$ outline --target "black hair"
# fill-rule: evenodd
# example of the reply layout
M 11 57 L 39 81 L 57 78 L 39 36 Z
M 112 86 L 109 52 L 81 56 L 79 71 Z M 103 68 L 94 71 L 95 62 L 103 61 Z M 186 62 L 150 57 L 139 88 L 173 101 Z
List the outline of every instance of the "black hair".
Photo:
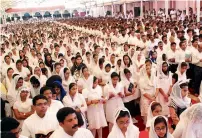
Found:
M 81 58 L 82 59 L 81 55 L 76 55 L 75 59 Z
M 56 68 L 56 66 L 60 65 L 60 66 L 62 65 L 58 62 L 57 61 L 54 65 L 54 68 Z
M 40 81 L 34 76 L 33 75 L 30 79 L 31 84 L 36 84 L 40 85 Z
M 90 54 L 90 52 L 86 52 L 86 56 Z
M 69 69 L 65 67 L 63 71 L 63 73 L 67 73 L 65 72 L 69 70 Z
M 100 58 L 99 61 L 99 65 L 102 65 L 104 62 L 105 61 L 104 58 Z
M 11 69 L 13 70 L 13 68 L 9 67 L 7 70 L 7 74 Z
M 83 66 L 82 69 L 82 73 L 85 71 L 83 70 L 87 68 L 88 70 L 87 66 Z
M 171 42 L 171 46 L 176 45 L 176 43 L 175 42 Z
M 164 123 L 166 127 L 166 133 L 168 129 L 168 128 L 166 119 L 164 117 L 160 116 L 159 116 L 155 119 L 154 123 L 154 127 L 155 126 L 160 123 Z
M 94 76 L 93 79 L 93 84 L 97 79 L 97 77 Z
M 40 94 L 43 95 L 46 90 L 50 90 L 52 93 L 52 88 L 47 86 L 45 86 L 40 89 Z
M 176 80 L 177 83 L 178 79 L 178 74 L 174 73 L 172 76 L 172 78 Z
M 145 63 L 150 62 L 148 63 L 152 64 L 152 61 L 150 59 L 146 59 L 145 62 Z
M 160 106 L 162 108 L 161 104 L 157 102 L 153 102 L 151 106 L 151 111 L 153 112 L 157 106 Z
M 125 68 L 124 71 L 125 76 L 127 73 L 131 73 L 129 69 Z
M 3 132 L 2 130 L 1 134 L 1 138 L 16 138 L 16 135 L 14 133 L 10 132 Z
M 188 66 L 186 62 L 182 62 L 181 64 L 181 68 L 187 66 Z
M 130 117 L 130 115 L 128 111 L 123 111 L 121 110 L 116 120 L 116 121 L 121 118 L 123 117 L 127 117 L 125 116 Z
M 114 72 L 111 74 L 111 78 L 118 77 L 120 76 L 115 72 Z
M 108 67 L 112 68 L 111 67 L 111 63 L 110 65 L 109 63 L 105 65 L 105 68 Z
M 181 89 L 185 87 L 188 87 L 188 83 L 183 83 L 179 85 L 181 86 L 180 87 Z
M 58 111 L 56 115 L 57 117 L 57 119 L 59 123 L 63 123 L 65 119 L 68 115 L 76 113 L 76 112 L 73 108 L 67 107 L 63 107 L 65 108 L 62 108 Z
M 41 70 L 42 74 L 46 74 L 47 70 L 48 72 L 47 68 L 41 68 Z
M 48 100 L 45 96 L 40 94 L 41 95 L 36 95 L 33 99 L 32 101 L 34 106 L 36 106 L 36 102 L 41 99 L 48 101 Z
M 16 61 L 16 65 L 19 63 L 23 64 L 22 63 L 22 61 L 20 59 Z
M 9 57 L 10 58 L 9 54 L 8 56 L 7 54 L 4 58 L 5 61 L 6 57 Z
M 2 119 L 1 124 L 1 130 L 2 132 L 7 131 L 7 132 L 12 130 L 18 128 L 18 127 L 20 124 L 17 120 L 11 117 L 6 117 Z
M 69 92 L 73 86 L 78 85 L 75 83 L 70 83 L 69 86 Z
M 78 120 L 78 126 L 80 127 L 84 125 L 84 123 L 81 113 L 77 112 L 75 112 Z

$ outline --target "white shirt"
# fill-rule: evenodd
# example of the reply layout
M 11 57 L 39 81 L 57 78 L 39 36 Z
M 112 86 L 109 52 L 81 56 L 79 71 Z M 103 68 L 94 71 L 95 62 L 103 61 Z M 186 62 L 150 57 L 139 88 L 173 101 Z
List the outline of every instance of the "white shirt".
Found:
M 174 58 L 176 60 L 176 55 L 177 51 L 175 51 L 175 52 L 170 49 L 171 50 L 167 51 L 166 55 L 168 60 Z M 174 62 L 169 62 L 169 64 L 176 64 L 176 61 Z
M 30 73 L 29 69 L 24 67 L 22 67 L 22 71 L 20 73 L 17 69 L 17 68 L 14 69 L 14 73 L 18 74 L 24 78 L 26 78 Z
M 42 118 L 39 117 L 36 112 L 35 113 L 28 117 L 24 122 L 22 127 L 22 131 L 21 135 L 33 138 L 35 138 L 35 134 L 43 134 L 47 135 L 49 132 L 54 131 L 59 127 L 58 121 L 57 120 L 55 114 L 54 114 L 47 112 L 46 113 L 44 117 Z
M 50 105 L 47 111 L 49 112 L 56 113 L 57 113 L 59 109 L 63 108 L 64 106 L 61 102 L 61 101 L 56 100 L 52 100 Z
M 68 135 L 64 130 L 62 127 L 58 127 L 60 128 L 56 129 L 50 137 L 51 138 L 73 138 L 73 136 Z

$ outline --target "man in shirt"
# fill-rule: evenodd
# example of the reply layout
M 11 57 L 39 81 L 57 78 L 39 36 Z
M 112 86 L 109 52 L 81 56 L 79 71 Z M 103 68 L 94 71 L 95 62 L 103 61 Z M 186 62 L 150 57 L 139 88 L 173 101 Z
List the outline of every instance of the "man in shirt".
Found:
M 49 87 L 45 86 L 40 89 L 40 94 L 44 95 L 48 100 L 48 106 L 49 104 L 48 111 L 56 114 L 57 113 L 59 109 L 63 108 L 64 106 L 60 101 L 56 100 L 52 100 L 53 98 L 53 91 L 52 93 L 53 90 Z
M 33 98 L 33 104 L 35 111 L 35 113 L 33 114 L 24 121 L 22 128 L 22 135 L 25 136 L 33 138 L 43 136 L 43 135 L 50 136 L 51 133 L 56 130 L 59 126 L 57 120 L 54 113 L 47 112 L 48 106 L 48 100 L 45 96 L 41 95 L 38 95 Z
M 169 70 L 173 73 L 175 73 L 177 69 L 178 65 L 176 62 L 176 52 L 177 54 L 176 47 L 176 43 L 174 42 L 172 42 L 170 47 L 170 51 L 169 49 L 166 54 L 168 60 L 169 66 L 170 64 Z
M 93 136 L 91 132 L 87 129 L 83 128 L 78 128 L 78 121 L 77 117 L 76 112 L 75 110 L 69 107 L 65 107 L 61 109 L 60 109 L 57 114 L 57 117 L 59 124 L 62 127 L 58 128 L 55 132 L 54 131 L 50 138 L 82 138 L 93 138 Z
M 28 81 L 29 79 L 30 73 L 29 69 L 22 66 L 22 61 L 21 60 L 17 60 L 16 64 L 16 68 L 14 69 L 14 73 L 21 75 L 25 81 Z

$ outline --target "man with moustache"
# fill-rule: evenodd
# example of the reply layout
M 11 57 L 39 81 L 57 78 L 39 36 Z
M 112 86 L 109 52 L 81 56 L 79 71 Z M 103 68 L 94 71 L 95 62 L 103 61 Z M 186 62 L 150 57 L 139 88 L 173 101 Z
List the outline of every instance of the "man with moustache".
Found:
M 87 129 L 83 128 L 78 128 L 78 121 L 77 117 L 76 112 L 73 108 L 68 107 L 64 107 L 59 110 L 57 114 L 57 117 L 59 124 L 61 127 L 54 131 L 54 133 L 49 137 L 52 138 L 93 138 L 93 136 L 91 132 Z

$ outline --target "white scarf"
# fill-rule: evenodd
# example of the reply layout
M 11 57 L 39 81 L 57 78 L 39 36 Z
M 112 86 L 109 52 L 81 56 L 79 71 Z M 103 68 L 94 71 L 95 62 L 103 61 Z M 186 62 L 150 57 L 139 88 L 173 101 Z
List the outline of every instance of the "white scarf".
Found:
M 149 138 L 159 138 L 155 131 L 154 123 L 157 117 L 163 117 L 167 122 L 167 118 L 166 118 L 163 116 L 157 116 L 153 118 L 151 122 L 149 134 Z M 167 131 L 166 138 L 175 138 L 170 134 L 169 129 L 168 131 L 167 129 Z M 167 123 L 166 126 L 167 124 L 167 128 L 168 130 L 168 127 Z
M 187 97 L 182 98 L 180 84 L 187 82 L 187 80 L 185 81 L 181 82 L 183 81 L 179 82 L 181 83 L 177 82 L 175 83 L 172 89 L 171 97 L 172 101 L 173 99 L 175 103 L 179 108 L 186 108 L 190 106 L 191 100 L 191 99 L 186 96 Z
M 139 138 L 139 132 L 138 128 L 134 125 L 133 125 L 132 121 L 131 116 L 130 117 L 130 123 L 125 134 L 125 137 L 122 132 L 118 126 L 116 121 L 121 111 L 127 111 L 129 114 L 130 115 L 130 112 L 124 107 L 121 108 L 118 108 L 116 112 L 115 117 L 114 124 L 112 130 L 109 135 L 108 138 Z

